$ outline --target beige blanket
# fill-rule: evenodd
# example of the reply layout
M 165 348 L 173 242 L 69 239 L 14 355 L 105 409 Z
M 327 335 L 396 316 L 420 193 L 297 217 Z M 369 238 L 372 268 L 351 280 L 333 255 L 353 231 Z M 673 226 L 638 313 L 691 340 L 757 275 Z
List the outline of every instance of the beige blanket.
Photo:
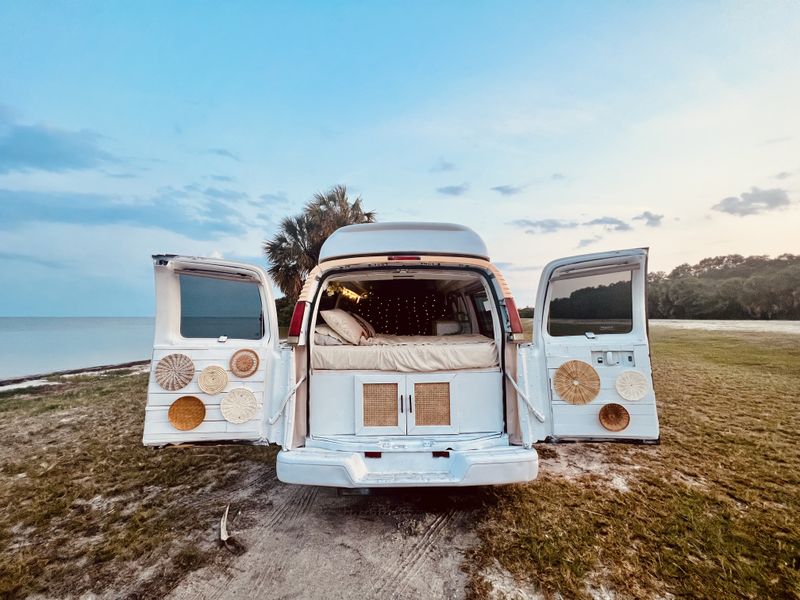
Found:
M 312 366 L 316 369 L 341 370 L 372 370 L 410 372 L 420 372 L 494 367 L 498 365 L 498 354 L 493 340 L 481 335 L 427 336 L 396 336 L 379 334 L 357 346 L 348 345 L 338 346 L 315 346 L 312 352 Z

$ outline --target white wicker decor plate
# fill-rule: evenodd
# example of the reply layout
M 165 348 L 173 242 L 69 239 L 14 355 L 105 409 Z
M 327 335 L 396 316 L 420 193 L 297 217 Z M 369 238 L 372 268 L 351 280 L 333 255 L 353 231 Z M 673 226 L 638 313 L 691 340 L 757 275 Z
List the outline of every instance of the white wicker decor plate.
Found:
M 227 373 L 224 368 L 216 365 L 210 365 L 203 369 L 200 374 L 198 380 L 198 384 L 201 390 L 206 393 L 212 395 L 217 394 L 224 390 L 228 383 Z
M 258 403 L 253 393 L 249 390 L 245 388 L 236 388 L 229 391 L 222 400 L 220 406 L 220 410 L 223 417 L 228 421 L 232 423 L 239 424 L 244 423 L 254 418 L 258 411 Z
M 637 401 L 643 398 L 648 393 L 648 383 L 646 377 L 639 371 L 625 371 L 619 374 L 615 381 L 615 387 L 619 395 L 624 399 L 630 401 Z

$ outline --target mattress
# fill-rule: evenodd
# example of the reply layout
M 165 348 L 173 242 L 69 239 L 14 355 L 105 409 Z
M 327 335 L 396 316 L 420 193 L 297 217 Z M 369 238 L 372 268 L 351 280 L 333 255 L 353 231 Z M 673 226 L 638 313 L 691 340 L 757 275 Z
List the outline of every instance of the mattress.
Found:
M 361 345 L 320 346 L 315 344 L 312 353 L 312 367 L 316 369 L 333 370 L 370 370 L 412 372 L 422 372 L 496 367 L 498 363 L 498 354 L 494 341 L 490 338 L 480 335 L 422 336 L 395 336 L 378 334 Z

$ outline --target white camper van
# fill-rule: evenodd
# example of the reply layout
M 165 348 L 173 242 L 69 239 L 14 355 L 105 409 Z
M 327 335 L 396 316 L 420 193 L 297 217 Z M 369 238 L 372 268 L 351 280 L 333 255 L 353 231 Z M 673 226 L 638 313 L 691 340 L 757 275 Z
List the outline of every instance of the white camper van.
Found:
M 491 263 L 483 240 L 468 227 L 436 223 L 382 223 L 347 226 L 336 231 L 323 245 L 318 266 L 309 274 L 292 316 L 287 343 L 279 341 L 275 306 L 268 275 L 257 266 L 215 259 L 167 255 L 154 255 L 157 307 L 154 348 L 143 440 L 149 446 L 203 442 L 277 443 L 282 447 L 277 459 L 277 475 L 283 482 L 342 487 L 468 486 L 528 481 L 537 477 L 538 463 L 534 442 L 569 440 L 657 442 L 659 429 L 650 365 L 645 296 L 647 249 L 632 249 L 559 259 L 544 267 L 537 295 L 532 342 L 523 342 L 523 329 L 510 291 L 499 269 Z

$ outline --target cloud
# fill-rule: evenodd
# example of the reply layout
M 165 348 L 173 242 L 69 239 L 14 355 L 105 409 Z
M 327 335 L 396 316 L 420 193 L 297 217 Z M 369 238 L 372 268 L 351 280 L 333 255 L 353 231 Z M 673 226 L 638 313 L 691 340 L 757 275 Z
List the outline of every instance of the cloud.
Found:
M 633 229 L 630 225 L 619 219 L 612 217 L 605 216 L 603 217 L 597 218 L 583 224 L 590 226 L 601 225 L 608 231 L 627 231 Z
M 246 198 L 248 194 L 228 189 L 220 189 L 212 187 L 206 187 L 202 192 L 204 195 L 221 200 L 238 200 Z
M 763 190 L 756 187 L 752 187 L 750 192 L 744 192 L 738 197 L 729 197 L 725 198 L 711 208 L 714 210 L 738 216 L 745 216 L 757 214 L 785 207 L 791 204 L 789 197 L 785 189 L 775 189 Z
M 499 193 L 505 196 L 510 196 L 518 194 L 524 190 L 524 186 L 515 186 L 507 184 L 496 186 L 491 188 L 491 190 Z
M 36 170 L 55 172 L 92 169 L 106 164 L 120 162 L 117 158 L 100 147 L 101 135 L 89 129 L 77 130 L 68 130 L 40 124 L 32 125 L 20 124 L 14 120 L 14 114 L 8 109 L 4 109 L 0 115 L 0 173 L 25 172 Z
M 243 235 L 246 231 L 244 216 L 225 202 L 215 198 L 199 197 L 188 200 L 182 192 L 166 188 L 153 198 L 142 200 L 125 199 L 114 196 L 94 194 L 39 192 L 0 189 L 0 229 L 16 229 L 23 226 L 44 223 L 79 224 L 89 226 L 124 225 L 173 231 L 193 239 L 206 240 L 226 235 Z
M 524 229 L 526 233 L 530 234 L 539 233 L 552 233 L 560 230 L 576 228 L 578 224 L 575 222 L 553 219 L 532 220 L 526 219 L 519 219 L 511 222 L 511 224 L 520 228 Z
M 286 192 L 275 192 L 273 193 L 268 193 L 262 194 L 259 198 L 268 204 L 281 204 L 288 203 L 288 198 Z
M 241 162 L 241 158 L 236 154 L 226 149 L 222 148 L 210 148 L 204 151 L 207 154 L 219 156 L 231 159 L 238 162 Z
M 643 213 L 633 218 L 633 220 L 644 220 L 646 226 L 652 227 L 656 227 L 660 226 L 663 219 L 664 215 L 655 214 L 649 211 L 644 211 Z
M 782 143 L 790 141 L 795 138 L 792 136 L 780 136 L 782 137 L 777 137 L 764 140 L 762 143 L 764 145 L 769 145 Z
M 224 175 L 209 175 L 210 179 L 212 179 L 216 181 L 225 182 L 232 182 L 236 180 L 233 177 Z
M 792 176 L 792 172 L 790 172 L 783 171 L 773 176 L 776 179 L 781 180 L 786 179 Z
M 464 184 L 446 186 L 437 188 L 436 191 L 441 194 L 451 196 L 460 196 L 464 194 L 468 191 L 469 187 L 468 183 L 462 183 Z
M 601 240 L 602 240 L 602 236 L 596 235 L 591 238 L 581 239 L 578 244 L 576 248 L 583 248 L 592 244 L 596 243 Z
M 0 251 L 0 261 L 18 262 L 33 265 L 54 269 L 63 269 L 66 265 L 62 262 L 34 256 L 31 255 Z
M 551 180 L 556 181 L 561 181 L 566 179 L 566 176 L 560 173 L 553 173 L 551 176 Z
M 429 170 L 433 173 L 446 172 L 450 172 L 456 170 L 456 166 L 452 163 L 440 157 Z

